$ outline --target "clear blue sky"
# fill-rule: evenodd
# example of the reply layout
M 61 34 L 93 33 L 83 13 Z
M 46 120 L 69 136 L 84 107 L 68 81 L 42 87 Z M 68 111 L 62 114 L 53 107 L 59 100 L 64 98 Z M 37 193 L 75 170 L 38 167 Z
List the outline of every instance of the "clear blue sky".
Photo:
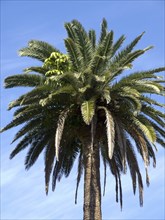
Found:
M 109 24 L 109 28 L 114 30 L 116 38 L 123 34 L 127 36 L 126 44 L 143 31 L 147 32 L 137 47 L 143 48 L 149 45 L 155 45 L 154 49 L 135 62 L 134 67 L 136 69 L 143 70 L 165 65 L 164 42 L 165 37 L 164 26 L 165 9 L 164 1 L 45 1 L 11 1 L 1 1 L 1 107 L 1 128 L 12 119 L 12 112 L 7 112 L 7 104 L 14 99 L 25 90 L 21 89 L 7 90 L 3 90 L 3 82 L 4 78 L 11 74 L 21 73 L 21 70 L 35 62 L 25 58 L 19 58 L 16 51 L 25 46 L 30 39 L 36 39 L 46 41 L 54 45 L 65 53 L 63 39 L 67 36 L 63 24 L 74 19 L 78 19 L 87 29 L 91 28 L 96 29 L 99 34 L 101 20 L 104 16 Z M 29 172 L 26 172 L 23 165 L 26 152 L 23 152 L 12 160 L 9 160 L 9 154 L 16 144 L 10 145 L 10 144 L 17 129 L 13 129 L 1 135 L 1 220 L 46 219 L 82 219 L 83 190 L 83 181 L 81 184 L 78 199 L 78 204 L 74 206 L 74 196 L 76 180 L 76 166 L 73 170 L 69 178 L 61 181 L 54 193 L 50 192 L 47 198 L 44 191 L 44 174 L 43 157 L 41 156 L 39 160 Z M 147 188 L 144 180 L 144 204 L 143 208 L 139 208 L 138 197 L 138 193 L 133 197 L 129 174 L 123 177 L 123 193 L 124 205 L 122 213 L 119 205 L 115 201 L 115 186 L 113 177 L 109 174 L 108 175 L 106 194 L 102 199 L 103 219 L 124 220 L 161 220 L 165 219 L 165 192 L 164 188 L 165 182 L 165 176 L 164 151 L 158 145 L 157 160 L 157 169 L 149 168 L 151 183 L 150 188 Z

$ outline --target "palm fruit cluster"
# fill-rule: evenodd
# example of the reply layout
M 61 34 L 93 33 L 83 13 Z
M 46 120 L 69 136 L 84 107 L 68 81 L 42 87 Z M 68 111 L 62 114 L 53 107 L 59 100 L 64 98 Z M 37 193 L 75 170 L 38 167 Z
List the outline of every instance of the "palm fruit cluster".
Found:
M 48 69 L 49 69 L 46 73 L 45 75 L 48 76 L 60 75 L 64 73 L 64 72 L 68 72 L 70 69 L 70 65 L 68 56 L 64 54 L 62 54 L 58 52 L 52 52 L 50 56 L 46 59 L 45 60 L 43 66 L 44 67 Z

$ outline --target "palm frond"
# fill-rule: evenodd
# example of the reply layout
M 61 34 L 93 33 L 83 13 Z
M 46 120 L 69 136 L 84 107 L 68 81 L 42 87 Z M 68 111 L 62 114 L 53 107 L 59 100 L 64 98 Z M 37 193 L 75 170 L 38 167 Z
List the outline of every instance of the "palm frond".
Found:
M 25 73 L 33 72 L 38 73 L 44 75 L 45 75 L 48 70 L 48 69 L 42 66 L 43 67 L 39 66 L 34 66 L 26 68 L 23 70 L 24 72 Z
M 136 184 L 137 180 L 136 180 L 137 178 L 135 177 L 138 177 L 139 193 L 139 198 L 140 206 L 144 205 L 143 204 L 143 185 L 142 178 L 138 164 L 137 159 L 135 153 L 133 149 L 133 147 L 130 141 L 127 138 L 127 159 L 130 170 L 132 181 L 133 191 L 135 195 L 136 189 Z
M 98 74 L 100 70 L 100 68 L 104 68 L 106 67 L 105 63 L 108 61 L 108 57 L 111 52 L 112 48 L 113 38 L 113 31 L 112 31 L 108 33 L 104 39 L 99 45 L 91 62 L 92 70 L 93 73 Z
M 123 70 L 132 68 L 132 62 L 147 51 L 153 48 L 154 47 L 150 46 L 142 50 L 137 50 L 131 53 L 129 53 L 126 55 L 123 56 L 125 57 L 119 57 L 121 56 L 120 54 L 115 56 L 110 63 L 110 68 L 109 66 L 108 72 L 112 73 L 110 74 L 108 82 L 113 80 L 116 76 L 120 75 L 123 71 Z
M 143 105 L 141 110 L 144 114 L 148 116 L 152 119 L 162 127 L 164 127 L 165 125 L 164 121 L 160 118 L 164 118 L 163 119 L 165 118 L 165 114 L 157 110 L 156 110 L 150 106 Z
M 53 145 L 54 145 L 53 141 L 49 140 L 49 142 L 46 147 L 45 156 L 45 190 L 47 195 L 48 193 L 49 187 L 50 177 L 53 167 L 54 160 L 55 156 L 55 150 Z
M 124 169 L 124 173 L 126 173 L 126 140 L 124 132 L 124 129 L 121 123 L 122 122 L 120 122 L 115 118 L 114 117 L 115 127 L 115 133 L 116 135 L 115 142 L 118 143 L 120 149 L 122 160 L 122 164 Z
M 137 117 L 139 121 L 145 125 L 149 131 L 150 133 L 151 138 L 150 139 L 147 135 L 148 139 L 149 140 L 153 143 L 156 141 L 156 135 L 155 130 L 151 123 L 150 122 L 144 115 L 140 114 L 137 116 Z
M 77 198 L 79 185 L 81 178 L 83 170 L 83 157 L 82 152 L 81 150 L 78 161 L 78 165 L 77 180 L 76 188 L 75 197 L 75 204 L 77 204 Z
M 35 130 L 33 129 L 37 130 L 41 123 L 41 119 L 39 118 L 35 118 L 31 120 L 27 123 L 16 133 L 14 138 L 12 142 L 13 143 L 21 137 L 23 136 L 30 131 Z
M 116 57 L 117 62 L 118 61 L 122 60 L 125 56 L 129 54 L 137 44 L 145 32 L 144 32 L 137 37 L 128 45 L 123 49 L 120 51 Z M 124 35 L 123 37 L 120 38 L 123 39 L 124 39 Z M 121 39 L 120 41 L 122 41 Z
M 55 140 L 56 158 L 58 162 L 59 160 L 59 152 L 60 142 L 61 140 L 64 127 L 65 121 L 69 112 L 69 109 L 65 109 L 67 110 L 62 111 L 60 115 L 59 114 L 59 118 L 58 120 L 56 132 L 55 136 Z
M 156 105 L 160 107 L 165 107 L 165 104 L 163 103 L 159 103 L 161 102 L 155 101 L 155 100 L 143 95 L 141 95 L 140 98 L 144 103 L 146 102 L 148 104 L 152 105 Z
M 99 42 L 100 43 L 104 40 L 107 34 L 108 30 L 107 31 L 108 27 L 108 26 L 107 22 L 105 18 L 103 18 L 101 26 L 101 32 Z
M 5 79 L 5 88 L 10 88 L 22 86 L 23 87 L 34 87 L 39 86 L 44 84 L 45 78 L 34 74 L 20 74 L 16 75 L 10 76 Z
M 106 108 L 102 106 L 99 106 L 98 109 L 103 109 L 105 112 L 106 120 L 107 136 L 108 150 L 109 158 L 112 159 L 113 155 L 114 148 L 115 134 L 114 121 L 110 111 Z
M 96 46 L 96 35 L 95 30 L 89 30 L 88 35 L 92 45 L 93 49 L 94 50 Z
M 29 144 L 31 144 L 33 139 L 35 139 L 35 137 L 39 134 L 36 134 L 36 130 L 34 133 L 34 131 L 30 131 L 32 132 L 29 132 L 23 137 L 21 141 L 19 141 L 19 142 L 15 148 L 11 153 L 10 155 L 10 159 L 11 159 L 15 156 L 20 152 L 26 148 L 26 146 L 27 148 Z
M 78 73 L 80 70 L 81 62 L 79 58 L 79 52 L 77 48 L 77 46 L 74 41 L 70 38 L 66 38 L 68 39 L 65 39 L 65 44 L 70 60 L 71 61 L 73 70 L 77 71 Z
M 27 153 L 25 161 L 25 167 L 27 170 L 31 168 L 31 167 L 36 161 L 44 148 L 47 144 L 49 140 L 50 135 L 44 135 L 43 133 L 39 133 L 41 134 L 36 137 L 38 138 L 35 138 L 30 147 L 29 151 Z
M 103 157 L 104 173 L 104 179 L 103 192 L 103 197 L 105 195 L 106 181 L 107 171 L 107 167 L 105 158 Z
M 82 56 L 83 60 L 83 64 L 84 68 L 88 66 L 87 65 L 90 61 L 92 57 L 92 45 L 90 41 L 87 33 L 84 28 L 81 24 L 81 23 L 76 20 L 73 20 L 72 23 L 74 28 L 74 32 L 76 36 L 76 43 Z
M 118 50 L 122 45 L 125 39 L 126 39 L 124 35 L 122 35 L 113 45 L 111 53 L 111 59 L 113 57 Z
M 21 56 L 25 56 L 38 59 L 39 60 L 43 62 L 44 62 L 44 60 L 50 56 L 52 52 L 59 52 L 59 50 L 58 50 L 54 47 L 46 42 L 42 41 L 35 40 L 31 40 L 30 42 L 29 40 L 28 46 L 19 50 L 19 55 Z
M 81 111 L 84 122 L 88 125 L 90 124 L 94 115 L 95 111 L 95 101 L 94 99 L 90 99 L 92 100 L 84 101 L 81 106 Z

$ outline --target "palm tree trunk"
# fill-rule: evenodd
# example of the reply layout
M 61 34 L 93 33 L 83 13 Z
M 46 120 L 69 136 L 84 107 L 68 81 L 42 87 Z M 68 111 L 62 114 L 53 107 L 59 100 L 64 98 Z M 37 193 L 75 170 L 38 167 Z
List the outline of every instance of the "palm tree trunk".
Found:
M 100 220 L 102 219 L 101 214 L 101 195 L 100 176 L 100 163 L 99 148 L 98 144 L 93 145 L 88 143 L 84 148 L 84 167 L 85 171 L 84 176 L 84 215 L 83 220 Z

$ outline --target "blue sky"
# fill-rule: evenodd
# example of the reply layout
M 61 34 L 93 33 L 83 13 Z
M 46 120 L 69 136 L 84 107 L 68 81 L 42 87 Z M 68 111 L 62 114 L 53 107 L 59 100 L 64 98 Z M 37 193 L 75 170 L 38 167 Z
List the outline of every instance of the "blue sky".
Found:
M 26 46 L 28 41 L 32 39 L 36 39 L 46 41 L 54 45 L 65 53 L 63 39 L 67 36 L 63 24 L 74 19 L 79 20 L 87 29 L 91 28 L 95 29 L 99 34 L 101 21 L 104 16 L 109 24 L 109 28 L 114 30 L 116 38 L 123 34 L 127 36 L 126 43 L 129 42 L 139 34 L 145 31 L 147 32 L 139 44 L 138 48 L 143 48 L 149 45 L 154 45 L 154 49 L 149 52 L 133 64 L 135 69 L 143 70 L 165 65 L 164 42 L 165 36 L 164 23 L 165 13 L 164 1 L 14 1 L 1 1 L 1 105 L 1 128 L 12 119 L 12 112 L 7 112 L 7 107 L 9 102 L 17 98 L 24 90 L 20 88 L 12 90 L 3 90 L 3 79 L 9 75 L 20 73 L 22 69 L 34 64 L 36 61 L 18 57 L 17 52 L 20 48 Z M 81 183 L 79 191 L 78 204 L 74 206 L 74 198 L 76 179 L 76 166 L 68 179 L 62 179 L 61 183 L 57 185 L 56 191 L 46 196 L 44 190 L 44 174 L 43 157 L 41 156 L 38 161 L 30 171 L 26 172 L 23 167 L 26 150 L 12 160 L 9 160 L 9 154 L 16 144 L 10 145 L 16 131 L 16 128 L 1 134 L 1 220 L 46 219 L 82 219 L 83 191 L 83 182 Z M 109 174 L 107 184 L 106 195 L 102 199 L 102 203 L 103 219 L 124 220 L 161 220 L 165 219 L 165 187 L 165 156 L 164 152 L 160 146 L 158 146 L 157 159 L 157 169 L 149 168 L 151 184 L 148 189 L 144 183 L 144 204 L 143 208 L 139 208 L 138 195 L 133 196 L 131 183 L 129 175 L 123 177 L 123 193 L 124 205 L 122 213 L 119 205 L 115 201 L 115 186 L 113 177 Z

